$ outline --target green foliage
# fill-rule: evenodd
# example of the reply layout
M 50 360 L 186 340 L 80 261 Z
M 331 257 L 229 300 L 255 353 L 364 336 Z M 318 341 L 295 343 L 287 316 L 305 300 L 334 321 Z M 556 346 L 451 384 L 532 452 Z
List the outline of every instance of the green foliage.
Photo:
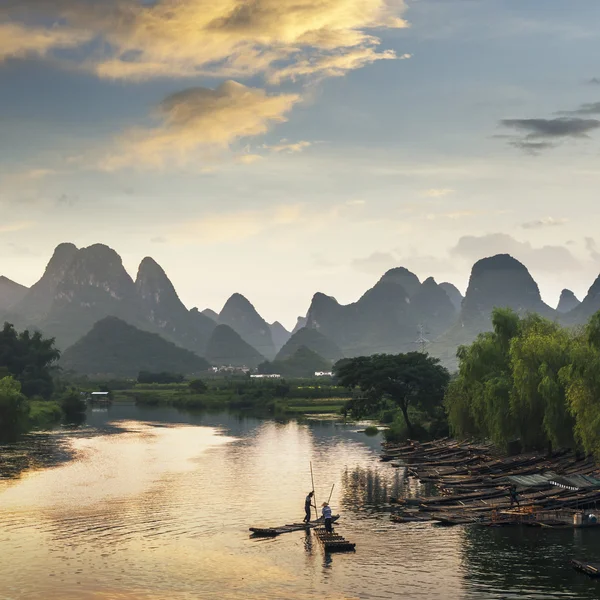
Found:
M 189 387 L 192 392 L 198 394 L 202 394 L 204 393 L 209 389 L 205 382 L 200 379 L 195 379 L 189 382 Z
M 54 339 L 44 339 L 39 331 L 32 334 L 27 330 L 17 333 L 13 325 L 6 322 L 0 334 L 0 368 L 4 375 L 10 374 L 21 383 L 21 392 L 28 397 L 38 395 L 48 399 L 54 391 L 54 384 L 52 376 L 52 370 L 61 353 L 54 346 Z
M 12 377 L 5 377 L 0 380 L 0 433 L 13 432 L 22 427 L 25 423 L 29 414 L 29 405 L 26 398 L 21 391 L 21 383 Z
M 393 355 L 382 354 L 339 361 L 334 368 L 339 384 L 347 388 L 360 391 L 360 395 L 352 400 L 350 408 L 356 417 L 380 411 L 388 400 L 400 408 L 409 436 L 414 435 L 415 429 L 409 415 L 409 409 L 417 409 L 423 413 L 433 415 L 441 406 L 450 377 L 447 370 L 439 364 L 439 360 L 419 352 L 413 352 L 405 354 Z
M 29 421 L 32 426 L 37 427 L 47 427 L 62 420 L 63 412 L 58 402 L 42 400 L 32 400 L 30 403 Z
M 162 371 L 158 373 L 154 373 L 146 371 L 140 371 L 137 378 L 138 383 L 146 384 L 151 383 L 163 384 L 176 383 L 180 383 L 184 381 L 184 376 L 181 374 Z
M 575 419 L 574 435 L 585 451 L 600 459 L 600 313 L 596 313 L 590 320 L 586 328 L 574 338 L 571 350 L 571 363 L 559 372 L 559 379 L 565 386 L 569 410 Z
M 595 314 L 585 332 L 573 332 L 537 315 L 528 315 L 522 318 L 508 309 L 495 309 L 492 318 L 494 331 L 480 335 L 470 346 L 460 347 L 457 353 L 459 364 L 458 376 L 449 385 L 445 401 L 451 431 L 458 436 L 488 438 L 505 447 L 518 438 L 524 449 L 538 449 L 556 447 L 573 447 L 578 440 L 588 452 L 593 452 L 600 444 L 600 434 L 596 433 L 600 424 L 600 378 L 597 374 L 600 370 L 600 316 Z M 597 339 L 598 349 L 594 345 Z
M 282 360 L 276 360 L 271 362 L 265 361 L 258 366 L 259 373 L 269 374 L 273 373 L 280 374 L 285 377 L 298 378 L 314 376 L 315 372 L 331 370 L 331 363 L 306 347 L 301 345 L 290 357 Z
M 368 436 L 372 437 L 378 435 L 379 431 L 378 427 L 373 425 L 371 426 L 366 427 L 364 433 Z
M 63 412 L 68 419 L 77 418 L 86 411 L 86 404 L 77 390 L 72 388 L 61 395 L 58 399 L 58 401 Z

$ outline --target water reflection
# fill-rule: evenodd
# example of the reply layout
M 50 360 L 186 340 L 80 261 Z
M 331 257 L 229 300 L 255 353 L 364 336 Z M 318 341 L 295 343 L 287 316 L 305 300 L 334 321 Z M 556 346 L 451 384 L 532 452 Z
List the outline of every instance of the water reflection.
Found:
M 317 420 L 274 422 L 251 416 L 180 412 L 169 408 L 113 407 L 106 412 L 90 412 L 85 427 L 31 437 L 19 451 L 31 460 L 27 478 L 0 482 L 0 541 L 3 550 L 0 589 L 1 600 L 160 599 L 376 599 L 387 598 L 456 600 L 466 598 L 534 598 L 565 599 L 576 589 L 582 599 L 596 597 L 597 586 L 571 572 L 559 550 L 546 551 L 542 542 L 551 538 L 493 530 L 434 527 L 420 522 L 399 526 L 388 520 L 389 497 L 417 493 L 413 481 L 404 478 L 404 471 L 378 461 L 378 443 L 360 433 L 357 426 Z M 302 531 L 262 540 L 249 540 L 248 527 L 289 523 L 303 518 L 304 497 L 311 487 L 310 461 L 314 468 L 317 503 L 327 498 L 334 484 L 331 505 L 342 516 L 336 528 L 358 546 L 355 554 L 327 555 L 309 532 Z M 600 547 L 586 531 L 570 537 L 571 551 L 581 557 Z M 47 462 L 34 462 L 36 443 L 45 438 L 51 449 L 40 454 L 55 457 Z M 7 453 L 19 454 L 15 445 Z

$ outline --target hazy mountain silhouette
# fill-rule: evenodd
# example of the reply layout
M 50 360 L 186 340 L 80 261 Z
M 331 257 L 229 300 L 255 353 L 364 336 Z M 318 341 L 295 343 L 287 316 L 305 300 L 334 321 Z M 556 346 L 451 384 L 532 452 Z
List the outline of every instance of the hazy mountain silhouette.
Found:
M 430 277 L 422 285 L 417 276 L 404 268 L 396 268 L 385 273 L 381 279 L 356 302 L 348 305 L 341 305 L 333 298 L 319 293 L 314 295 L 307 317 L 307 327 L 318 331 L 335 343 L 347 357 L 362 354 L 402 352 L 413 348 L 421 323 L 435 336 L 451 326 L 456 317 L 456 312 L 446 292 Z
M 303 347 L 307 348 L 323 358 L 333 362 L 343 358 L 343 353 L 339 347 L 331 340 L 315 329 L 306 328 L 302 328 L 290 337 L 287 343 L 281 349 L 277 355 L 276 360 L 281 361 L 288 359 Z
M 271 332 L 272 339 L 275 347 L 277 353 L 287 342 L 290 338 L 291 334 L 279 321 L 275 321 L 275 322 L 269 325 Z
M 296 324 L 292 330 L 291 334 L 293 335 L 294 334 L 301 329 L 305 327 L 307 323 L 307 318 L 305 317 L 299 316 L 298 315 Z
M 87 334 L 63 353 L 59 364 L 65 369 L 88 375 L 107 375 L 121 377 L 136 377 L 140 371 L 160 372 L 167 371 L 188 375 L 201 373 L 211 367 L 206 360 L 187 350 L 179 347 L 156 334 L 142 331 L 115 317 L 106 317 L 96 323 Z
M 208 317 L 214 321 L 214 322 L 218 322 L 219 316 L 214 310 L 207 308 L 200 312 L 204 315 Z
M 568 324 L 582 324 L 588 321 L 593 314 L 600 310 L 600 277 L 599 275 L 589 289 L 587 294 L 580 304 L 567 313 L 563 318 Z
M 11 280 L 4 276 L 0 276 L 0 312 L 10 308 L 15 304 L 22 300 L 27 293 L 29 288 Z
M 581 302 L 570 289 L 563 289 L 560 296 L 559 302 L 556 309 L 558 313 L 567 313 L 575 308 L 581 304 Z
M 143 316 L 164 336 L 181 346 L 197 353 L 203 356 L 209 338 L 216 326 L 214 321 L 202 313 L 192 315 L 180 300 L 174 287 L 162 268 L 151 257 L 145 257 L 140 264 L 135 284 L 138 298 L 141 304 Z
M 242 339 L 252 346 L 268 359 L 273 359 L 276 353 L 275 346 L 272 338 L 270 326 L 267 323 L 258 313 L 254 307 L 245 297 L 238 293 L 235 293 L 228 299 L 219 315 L 219 324 L 226 325 L 230 327 L 240 335 Z
M 439 287 L 445 291 L 454 306 L 456 311 L 460 313 L 463 297 L 460 291 L 452 283 L 446 282 L 439 283 Z
M 218 325 L 213 332 L 207 344 L 206 357 L 211 363 L 217 366 L 246 366 L 250 368 L 256 368 L 260 363 L 264 362 L 265 357 L 258 352 L 255 348 L 242 339 L 240 335 L 230 327 L 226 325 Z
M 42 276 L 27 292 L 21 300 L 11 308 L 18 316 L 18 321 L 25 325 L 35 324 L 46 316 L 55 300 L 58 287 L 62 282 L 78 251 L 77 247 L 71 243 L 61 243 L 56 248 Z

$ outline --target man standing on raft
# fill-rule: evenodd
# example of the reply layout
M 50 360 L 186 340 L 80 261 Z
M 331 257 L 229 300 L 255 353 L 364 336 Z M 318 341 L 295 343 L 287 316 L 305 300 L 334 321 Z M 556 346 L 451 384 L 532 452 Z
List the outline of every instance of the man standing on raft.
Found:
M 305 516 L 304 521 L 305 523 L 309 523 L 311 519 L 312 497 L 313 499 L 314 491 L 312 491 L 306 496 L 305 503 Z

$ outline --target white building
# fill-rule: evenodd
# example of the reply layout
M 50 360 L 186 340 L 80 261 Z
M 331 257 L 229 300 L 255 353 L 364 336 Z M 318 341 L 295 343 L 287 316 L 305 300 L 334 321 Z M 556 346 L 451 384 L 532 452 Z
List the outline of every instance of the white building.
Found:
M 330 372 L 315 372 L 315 377 L 332 377 L 334 373 Z
M 272 379 L 281 378 L 281 374 L 251 374 L 250 377 L 253 378 L 268 378 Z

